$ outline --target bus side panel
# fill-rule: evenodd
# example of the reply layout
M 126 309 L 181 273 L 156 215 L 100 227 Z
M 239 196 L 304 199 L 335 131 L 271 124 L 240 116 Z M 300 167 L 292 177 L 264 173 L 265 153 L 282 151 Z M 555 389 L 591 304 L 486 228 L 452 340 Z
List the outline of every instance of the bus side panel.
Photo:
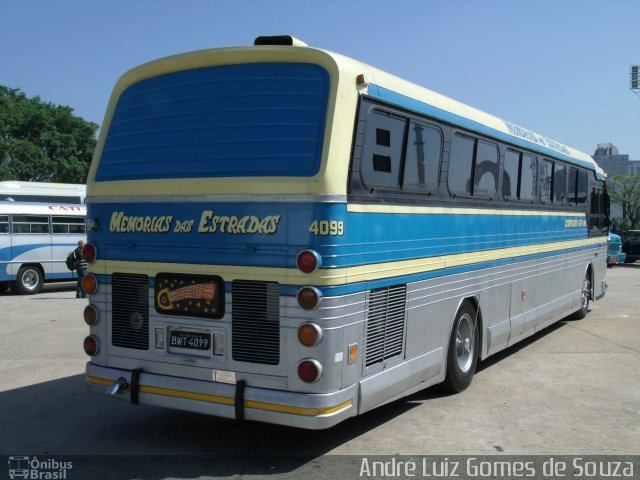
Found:
M 37 264 L 41 266 L 45 272 L 51 271 L 51 254 L 52 250 L 50 237 L 47 235 L 30 235 L 14 234 L 12 237 L 11 260 L 11 265 L 9 269 L 9 273 L 14 279 L 22 265 L 27 264 Z

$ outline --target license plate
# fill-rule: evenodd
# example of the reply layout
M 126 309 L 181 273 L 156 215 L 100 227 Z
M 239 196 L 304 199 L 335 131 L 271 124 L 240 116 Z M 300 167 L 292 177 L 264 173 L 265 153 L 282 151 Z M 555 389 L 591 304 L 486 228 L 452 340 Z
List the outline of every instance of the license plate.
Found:
M 169 350 L 182 351 L 210 352 L 212 343 L 210 333 L 185 331 L 181 330 L 173 330 L 170 332 L 169 343 Z

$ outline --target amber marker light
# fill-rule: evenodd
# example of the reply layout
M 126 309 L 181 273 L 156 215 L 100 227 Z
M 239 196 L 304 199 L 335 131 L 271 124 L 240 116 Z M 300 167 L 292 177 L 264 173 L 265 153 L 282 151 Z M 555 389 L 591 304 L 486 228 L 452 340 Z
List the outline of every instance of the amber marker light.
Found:
M 296 261 L 296 265 L 299 270 L 304 273 L 311 273 L 315 271 L 321 264 L 321 259 L 320 255 L 316 252 L 312 250 L 302 250 L 297 256 Z
M 85 321 L 87 325 L 92 326 L 98 324 L 99 316 L 97 308 L 93 305 L 90 304 L 85 307 L 83 315 Z
M 97 251 L 96 246 L 90 243 L 86 243 L 83 247 L 82 252 L 83 258 L 89 263 L 94 263 L 97 257 Z
M 88 274 L 83 278 L 82 283 L 82 287 L 85 293 L 90 294 L 95 294 L 98 289 L 98 283 L 96 278 L 93 274 Z
M 299 304 L 303 309 L 308 310 L 313 310 L 319 307 L 322 301 L 322 294 L 317 288 L 313 287 L 304 287 L 299 290 L 297 296 L 297 300 Z
M 94 356 L 98 353 L 99 349 L 97 338 L 91 335 L 84 338 L 83 347 L 86 354 L 90 356 Z
M 298 332 L 298 338 L 301 344 L 308 347 L 311 347 L 319 344 L 322 339 L 323 333 L 321 328 L 317 324 L 311 323 L 304 323 L 299 327 Z

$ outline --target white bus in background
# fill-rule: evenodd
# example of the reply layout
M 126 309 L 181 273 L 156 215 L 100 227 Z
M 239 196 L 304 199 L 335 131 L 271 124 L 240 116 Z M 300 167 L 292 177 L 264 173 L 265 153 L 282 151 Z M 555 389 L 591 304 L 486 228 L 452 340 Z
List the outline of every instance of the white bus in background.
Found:
M 78 240 L 85 240 L 85 224 L 86 208 L 84 204 L 85 185 L 18 182 L 0 182 L 0 292 L 11 286 L 15 293 L 32 294 L 40 291 L 45 281 L 68 281 L 76 278 L 76 274 L 67 269 L 65 261 L 68 253 L 76 247 Z

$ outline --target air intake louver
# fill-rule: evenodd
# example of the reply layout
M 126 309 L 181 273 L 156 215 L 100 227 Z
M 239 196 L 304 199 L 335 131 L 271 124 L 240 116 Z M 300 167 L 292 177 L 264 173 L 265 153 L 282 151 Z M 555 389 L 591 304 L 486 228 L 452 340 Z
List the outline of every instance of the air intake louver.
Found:
M 368 367 L 402 353 L 404 344 L 406 295 L 406 285 L 371 290 L 369 297 L 369 306 L 366 336 L 365 365 Z
M 232 354 L 233 360 L 253 363 L 275 365 L 279 364 L 280 356 L 279 288 L 279 284 L 272 282 L 238 281 L 233 281 L 232 288 Z
M 121 274 L 115 273 L 112 277 L 112 345 L 132 349 L 145 350 L 149 349 L 149 292 L 148 277 L 144 275 Z

